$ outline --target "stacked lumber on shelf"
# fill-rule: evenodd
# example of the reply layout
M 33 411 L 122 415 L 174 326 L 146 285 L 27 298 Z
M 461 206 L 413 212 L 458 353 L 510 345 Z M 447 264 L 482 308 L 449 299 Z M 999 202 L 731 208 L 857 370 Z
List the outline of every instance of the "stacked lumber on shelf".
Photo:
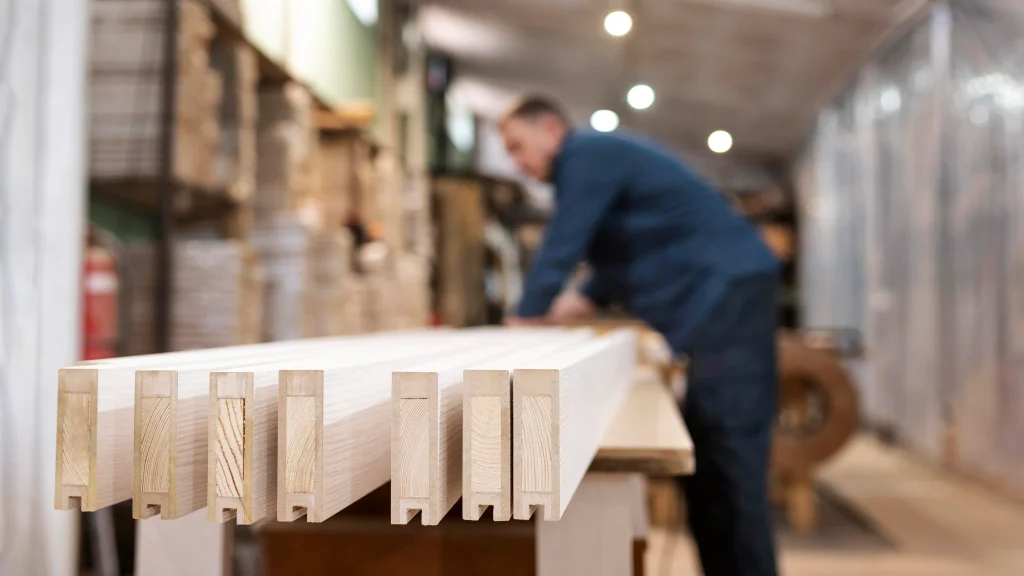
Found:
M 311 290 L 313 283 L 313 234 L 309 226 L 294 216 L 282 215 L 277 217 L 259 220 L 253 233 L 252 242 L 264 266 L 266 280 L 262 310 L 264 318 L 262 336 L 262 341 L 277 341 L 303 338 L 308 324 L 307 314 L 313 313 L 311 302 Z
M 164 35 L 166 28 L 166 3 L 161 0 L 112 0 L 91 3 L 92 27 L 90 53 L 90 173 L 96 179 L 146 178 L 159 175 L 165 115 L 163 108 Z M 182 0 L 179 5 L 179 26 L 173 135 L 173 175 L 181 181 L 203 188 L 214 186 L 214 165 L 219 145 L 219 124 L 222 89 L 220 76 L 210 67 L 210 42 L 216 30 L 207 8 L 196 0 Z
M 211 49 L 211 65 L 219 74 L 222 80 L 223 94 L 219 112 L 219 120 L 221 131 L 218 153 L 215 159 L 213 179 L 216 187 L 225 190 L 229 196 L 237 202 L 243 202 L 252 198 L 256 184 L 257 150 L 256 128 L 259 103 L 258 99 L 259 67 L 257 54 L 252 47 L 234 42 L 216 42 Z
M 255 210 L 258 219 L 297 212 L 314 192 L 317 182 L 313 181 L 313 158 L 318 137 L 313 120 L 313 99 L 307 89 L 296 83 L 290 82 L 283 85 L 262 88 L 259 93 L 259 118 L 257 136 L 258 162 L 256 183 Z
M 321 170 L 320 191 L 323 200 L 325 220 L 333 223 L 345 222 L 349 217 L 358 215 L 366 222 L 372 221 L 376 215 L 373 164 L 373 145 L 362 132 L 355 130 L 323 132 L 319 142 L 319 155 L 322 166 Z
M 263 269 L 251 248 L 243 242 L 218 240 L 189 240 L 176 243 L 174 254 L 173 302 L 171 324 L 171 350 L 187 350 L 259 342 L 263 320 L 261 304 L 264 284 Z M 127 267 L 126 289 L 129 300 L 129 323 L 126 346 L 131 355 L 148 354 L 155 351 L 153 316 L 155 308 L 155 247 L 150 244 L 136 244 L 126 248 Z
M 346 229 L 339 229 L 332 232 L 326 232 L 316 235 L 313 241 L 312 252 L 313 265 L 312 284 L 310 296 L 310 308 L 307 312 L 307 325 L 305 331 L 306 337 L 316 337 L 358 333 L 350 318 L 350 310 L 346 308 L 346 299 L 349 295 L 350 280 L 353 274 L 352 267 L 353 242 L 351 234 Z

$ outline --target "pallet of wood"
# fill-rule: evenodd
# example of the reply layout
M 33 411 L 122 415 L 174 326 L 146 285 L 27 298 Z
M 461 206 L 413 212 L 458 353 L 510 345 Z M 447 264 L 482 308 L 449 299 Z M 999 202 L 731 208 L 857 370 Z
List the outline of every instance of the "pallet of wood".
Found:
M 252 243 L 264 266 L 266 282 L 264 292 L 262 341 L 276 341 L 297 339 L 305 336 L 308 323 L 307 314 L 311 313 L 311 293 L 314 263 L 313 244 L 314 235 L 309 226 L 296 217 L 284 215 L 275 218 L 258 220 L 253 233 Z
M 319 153 L 321 165 L 319 193 L 323 201 L 325 221 L 329 223 L 341 223 L 347 221 L 352 215 L 359 215 L 365 222 L 374 219 L 376 212 L 373 186 L 373 145 L 361 132 L 353 130 L 323 132 L 319 139 Z
M 90 175 L 99 179 L 151 178 L 159 175 L 165 120 L 163 101 L 165 56 L 163 49 L 166 26 L 166 3 L 160 0 L 112 0 L 93 3 L 91 12 L 90 79 Z M 178 5 L 180 26 L 177 41 L 175 107 L 173 111 L 173 175 L 181 181 L 204 189 L 215 186 L 214 166 L 219 146 L 222 78 L 210 65 L 210 43 L 216 31 L 207 7 L 195 0 L 182 0 Z
M 252 47 L 233 41 L 223 41 L 212 44 L 210 59 L 212 68 L 217 71 L 222 81 L 223 93 L 219 111 L 219 122 L 221 129 L 218 153 L 215 159 L 213 179 L 215 187 L 225 190 L 230 197 L 237 202 L 249 201 L 255 192 L 257 161 L 257 140 L 256 133 L 259 102 L 258 97 L 259 71 L 258 56 Z
M 347 230 L 342 229 L 318 234 L 313 238 L 312 259 L 313 264 L 310 295 L 310 306 L 306 313 L 306 326 L 304 330 L 306 337 L 316 337 L 331 336 L 354 333 L 348 318 L 345 300 L 349 295 L 349 285 L 354 273 L 352 264 L 353 242 L 351 235 Z
M 174 275 L 172 293 L 171 350 L 184 350 L 254 343 L 259 341 L 263 319 L 261 303 L 264 286 L 264 273 L 258 257 L 247 244 L 235 241 L 213 240 L 190 240 L 176 243 L 174 254 Z M 126 290 L 129 301 L 127 351 L 133 355 L 153 353 L 155 349 L 153 318 L 155 293 L 155 247 L 150 244 L 135 244 L 125 250 Z
M 317 149 L 318 137 L 313 120 L 313 99 L 308 90 L 299 84 L 291 82 L 278 86 L 263 87 L 259 93 L 259 119 L 257 133 L 258 162 L 256 177 L 255 209 L 257 218 L 273 217 L 298 211 L 315 192 L 318 182 L 314 181 L 313 158 Z

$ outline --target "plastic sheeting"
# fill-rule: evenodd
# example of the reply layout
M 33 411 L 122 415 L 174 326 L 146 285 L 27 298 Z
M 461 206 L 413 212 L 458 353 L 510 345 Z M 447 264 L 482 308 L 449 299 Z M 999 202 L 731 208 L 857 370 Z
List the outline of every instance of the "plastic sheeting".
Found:
M 981 0 L 959 0 L 935 6 L 928 21 L 867 66 L 849 92 L 822 114 L 815 134 L 796 171 L 802 211 L 801 283 L 806 325 L 855 327 L 864 331 L 868 353 L 861 384 L 866 416 L 876 423 L 891 425 L 907 443 L 931 457 L 953 459 L 964 466 L 1024 484 L 1024 332 L 1024 36 L 1024 16 Z

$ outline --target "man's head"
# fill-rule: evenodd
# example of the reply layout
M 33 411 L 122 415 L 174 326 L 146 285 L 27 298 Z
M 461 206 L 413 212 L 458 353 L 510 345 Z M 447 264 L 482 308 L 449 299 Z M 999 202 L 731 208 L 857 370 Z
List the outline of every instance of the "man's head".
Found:
M 500 127 L 506 148 L 518 168 L 537 180 L 546 181 L 550 179 L 554 160 L 560 149 L 570 125 L 568 118 L 558 103 L 551 99 L 541 96 L 529 96 L 518 101 L 501 120 Z

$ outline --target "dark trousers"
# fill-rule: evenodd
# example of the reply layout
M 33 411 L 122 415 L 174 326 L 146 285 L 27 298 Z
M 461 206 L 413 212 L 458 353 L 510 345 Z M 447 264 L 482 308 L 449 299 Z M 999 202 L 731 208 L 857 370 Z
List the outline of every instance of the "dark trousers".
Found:
M 682 480 L 690 526 L 698 548 L 705 576 L 775 576 L 777 572 L 767 481 L 773 423 L 777 404 L 777 385 L 775 333 L 777 277 L 747 278 L 735 283 L 701 328 L 695 332 L 688 371 L 687 392 L 682 409 L 685 420 L 694 442 L 696 463 L 696 474 Z

